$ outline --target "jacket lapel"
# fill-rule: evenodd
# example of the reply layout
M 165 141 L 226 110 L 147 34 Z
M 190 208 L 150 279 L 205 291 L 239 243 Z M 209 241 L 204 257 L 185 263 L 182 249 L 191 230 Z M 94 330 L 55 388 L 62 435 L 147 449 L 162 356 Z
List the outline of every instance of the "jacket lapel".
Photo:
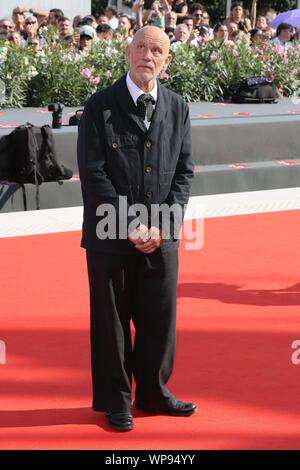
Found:
M 168 102 L 166 89 L 161 85 L 159 81 L 157 82 L 158 86 L 158 92 L 157 101 L 151 122 L 148 132 L 149 132 L 149 135 L 153 130 L 154 132 L 157 128 L 161 123 L 161 122 L 165 122 L 167 116 L 168 110 Z
M 126 85 L 126 75 L 124 75 L 114 84 L 116 95 L 117 101 L 120 106 L 123 110 L 129 117 L 129 118 L 133 120 L 143 132 L 146 132 L 146 128 L 143 121 L 137 114 L 137 108 Z

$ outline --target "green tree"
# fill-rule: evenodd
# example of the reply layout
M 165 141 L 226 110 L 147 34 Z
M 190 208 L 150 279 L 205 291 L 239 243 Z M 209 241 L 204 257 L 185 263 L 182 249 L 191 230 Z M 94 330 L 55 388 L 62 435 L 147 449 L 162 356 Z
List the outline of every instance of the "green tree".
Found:
M 98 16 L 103 13 L 107 5 L 108 1 L 109 0 L 92 0 L 92 14 L 97 17 Z

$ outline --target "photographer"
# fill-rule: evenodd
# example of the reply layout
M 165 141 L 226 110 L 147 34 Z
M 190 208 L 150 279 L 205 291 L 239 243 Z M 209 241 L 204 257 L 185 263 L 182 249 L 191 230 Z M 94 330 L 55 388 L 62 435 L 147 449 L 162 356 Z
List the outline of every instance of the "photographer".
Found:
M 45 46 L 46 42 L 44 38 L 42 36 L 39 31 L 39 25 L 36 16 L 32 15 L 28 16 L 25 20 L 25 29 L 24 38 L 26 42 L 26 44 L 36 45 L 36 41 L 37 43 L 38 41 L 39 49 L 44 46 Z
M 224 23 L 228 28 L 229 30 L 230 26 L 230 23 L 234 23 L 237 25 L 238 29 L 243 31 L 247 33 L 252 29 L 251 22 L 250 20 L 244 17 L 244 13 L 243 4 L 242 2 L 236 1 L 237 2 L 232 2 L 230 12 L 231 10 L 231 13 L 230 18 L 227 18 Z
M 59 22 L 58 24 L 58 28 L 59 40 L 65 40 L 65 38 L 71 34 L 71 27 L 69 18 L 65 17 L 62 17 Z
M 147 24 L 163 28 L 165 27 L 165 18 L 162 11 L 162 7 L 159 1 L 158 0 L 152 1 L 154 0 L 145 0 L 144 4 L 145 12 L 143 16 L 143 25 Z

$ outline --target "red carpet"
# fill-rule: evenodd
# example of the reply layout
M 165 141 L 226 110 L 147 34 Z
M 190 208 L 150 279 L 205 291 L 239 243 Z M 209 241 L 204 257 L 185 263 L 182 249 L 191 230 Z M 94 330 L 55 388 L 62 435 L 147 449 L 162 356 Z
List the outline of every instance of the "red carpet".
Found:
M 190 419 L 136 414 L 134 432 L 120 435 L 109 430 L 102 414 L 95 414 L 90 407 L 90 388 L 88 293 L 84 253 L 79 247 L 80 232 L 0 239 L 1 278 L 1 320 L 0 339 L 7 343 L 7 365 L 0 365 L 0 449 L 285 449 L 300 448 L 300 367 L 291 363 L 291 343 L 300 337 L 300 256 L 299 239 L 300 225 L 299 210 L 273 213 L 208 219 L 205 223 L 205 247 L 199 252 L 181 252 L 180 279 L 178 302 L 178 342 L 176 367 L 169 387 L 180 399 L 197 401 L 200 411 Z

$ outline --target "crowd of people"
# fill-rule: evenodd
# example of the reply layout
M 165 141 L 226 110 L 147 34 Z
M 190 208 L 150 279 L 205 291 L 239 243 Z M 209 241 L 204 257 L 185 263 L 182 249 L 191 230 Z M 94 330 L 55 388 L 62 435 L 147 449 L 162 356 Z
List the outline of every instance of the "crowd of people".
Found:
M 277 14 L 265 3 L 258 12 L 257 0 L 253 0 L 251 11 L 245 10 L 241 1 L 232 1 L 230 17 L 213 25 L 210 20 L 209 14 L 200 3 L 189 3 L 184 0 L 136 0 L 130 9 L 124 4 L 122 11 L 118 13 L 116 7 L 109 3 L 104 11 L 97 18 L 92 15 L 82 16 L 78 15 L 71 19 L 65 16 L 63 10 L 55 8 L 47 12 L 41 11 L 33 8 L 17 7 L 13 9 L 11 18 L 0 18 L 0 44 L 12 44 L 19 47 L 32 47 L 37 54 L 48 45 L 44 35 L 49 26 L 56 28 L 56 42 L 60 42 L 76 53 L 90 50 L 95 42 L 104 41 L 112 42 L 116 41 L 130 43 L 136 31 L 146 24 L 150 24 L 164 29 L 170 38 L 171 49 L 175 49 L 183 44 L 188 44 L 195 47 L 202 47 L 208 42 L 214 40 L 228 45 L 243 42 L 247 47 L 259 42 L 270 42 L 285 52 L 290 48 L 293 40 L 299 40 L 298 32 L 292 25 L 285 23 L 280 24 L 277 29 L 272 29 L 269 24 Z

